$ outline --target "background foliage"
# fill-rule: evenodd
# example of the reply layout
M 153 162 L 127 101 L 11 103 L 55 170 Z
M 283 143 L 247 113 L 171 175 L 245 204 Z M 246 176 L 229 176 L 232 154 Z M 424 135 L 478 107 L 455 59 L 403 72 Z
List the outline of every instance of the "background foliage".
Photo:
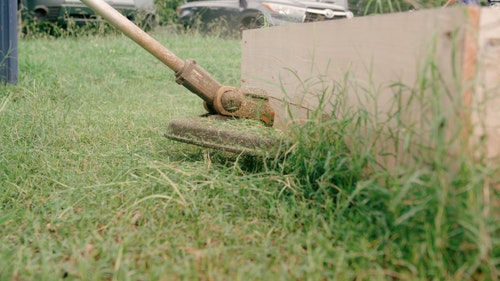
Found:
M 177 20 L 178 16 L 176 12 L 176 8 L 183 4 L 183 0 L 155 0 L 157 11 L 159 18 L 159 24 L 162 25 L 173 24 L 177 22 Z
M 398 12 L 410 11 L 410 10 L 430 8 L 442 6 L 447 1 L 443 0 L 432 1 L 430 0 L 349 0 L 349 9 L 357 16 Z M 183 4 L 186 0 L 155 0 L 157 11 L 158 24 L 163 26 L 168 25 L 177 25 L 178 16 L 176 9 Z M 29 34 L 33 34 L 39 32 L 43 34 L 48 34 L 58 36 L 68 33 L 68 28 L 71 34 L 76 30 L 71 30 L 72 26 L 63 29 L 56 25 L 51 23 L 42 22 L 36 23 L 32 21 L 23 21 L 23 30 Z M 95 33 L 95 25 L 91 24 L 83 33 Z M 104 27 L 101 25 L 97 24 L 97 30 L 102 33 L 104 31 L 109 28 Z

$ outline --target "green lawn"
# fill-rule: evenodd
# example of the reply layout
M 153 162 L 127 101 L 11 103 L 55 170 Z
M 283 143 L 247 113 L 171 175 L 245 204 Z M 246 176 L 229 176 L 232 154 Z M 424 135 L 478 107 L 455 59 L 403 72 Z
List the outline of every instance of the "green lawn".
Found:
M 490 205 L 482 198 L 498 168 L 469 162 L 458 174 L 450 176 L 445 168 L 430 170 L 421 166 L 404 172 L 397 178 L 387 178 L 384 172 L 368 175 L 362 172 L 371 159 L 369 155 L 348 152 L 341 142 L 343 122 L 307 127 L 293 134 L 297 146 L 288 156 L 275 159 L 251 158 L 225 154 L 171 141 L 163 137 L 170 119 L 197 115 L 204 112 L 200 99 L 174 82 L 173 72 L 123 35 L 63 37 L 56 39 L 21 39 L 19 43 L 19 86 L 0 87 L 0 280 L 467 280 L 498 280 L 500 260 L 499 219 L 493 209 L 487 217 L 483 211 Z M 241 48 L 238 40 L 174 33 L 160 28 L 152 35 L 181 58 L 194 58 L 223 84 L 239 86 Z

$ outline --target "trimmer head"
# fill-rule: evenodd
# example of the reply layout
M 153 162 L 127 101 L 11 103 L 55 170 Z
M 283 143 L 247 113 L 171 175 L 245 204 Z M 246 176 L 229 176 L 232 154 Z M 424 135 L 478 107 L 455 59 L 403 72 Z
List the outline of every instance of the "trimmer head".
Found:
M 238 154 L 255 155 L 264 155 L 270 153 L 277 153 L 282 146 L 284 138 L 282 132 L 272 128 L 263 126 L 260 121 L 254 120 L 229 117 L 216 114 L 207 114 L 197 117 L 171 121 L 165 136 L 170 139 L 177 141 L 209 148 L 222 150 Z

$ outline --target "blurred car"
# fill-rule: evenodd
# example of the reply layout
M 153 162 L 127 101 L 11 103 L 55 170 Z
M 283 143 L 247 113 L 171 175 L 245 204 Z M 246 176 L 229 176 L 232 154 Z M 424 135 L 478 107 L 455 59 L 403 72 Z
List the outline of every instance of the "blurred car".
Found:
M 240 30 L 269 26 L 284 25 L 292 23 L 312 22 L 317 21 L 340 19 L 353 17 L 353 13 L 348 10 L 347 0 L 334 0 L 330 2 L 322 2 L 302 0 L 202 0 L 198 1 L 188 2 L 182 5 L 177 9 L 180 23 L 187 27 L 199 25 L 204 25 L 215 22 L 223 22 L 230 26 L 239 28 Z
M 69 21 L 73 21 L 78 24 L 89 22 L 101 21 L 101 19 L 94 11 L 78 0 L 19 0 L 23 18 L 45 21 L 56 22 L 61 24 L 65 24 Z M 156 8 L 153 0 L 104 0 L 114 8 L 120 12 L 130 20 L 140 24 L 143 27 L 153 27 L 156 23 Z

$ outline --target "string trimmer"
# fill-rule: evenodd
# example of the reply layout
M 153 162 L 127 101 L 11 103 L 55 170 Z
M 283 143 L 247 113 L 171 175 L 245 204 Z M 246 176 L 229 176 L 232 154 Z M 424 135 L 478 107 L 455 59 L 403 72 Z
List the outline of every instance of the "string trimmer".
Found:
M 271 134 L 264 136 L 260 133 L 245 132 L 231 126 L 219 126 L 217 122 L 225 122 L 232 119 L 256 119 L 266 126 L 271 127 L 274 121 L 274 112 L 269 104 L 267 95 L 264 91 L 257 89 L 240 89 L 235 87 L 223 85 L 216 80 L 204 69 L 193 60 L 183 60 L 178 57 L 112 7 L 102 0 L 80 0 L 85 4 L 175 72 L 175 81 L 200 97 L 207 112 L 202 118 L 193 118 L 185 120 L 175 120 L 170 122 L 166 137 L 175 140 L 212 148 L 216 148 L 238 153 L 257 153 L 263 149 L 267 149 L 276 144 Z

